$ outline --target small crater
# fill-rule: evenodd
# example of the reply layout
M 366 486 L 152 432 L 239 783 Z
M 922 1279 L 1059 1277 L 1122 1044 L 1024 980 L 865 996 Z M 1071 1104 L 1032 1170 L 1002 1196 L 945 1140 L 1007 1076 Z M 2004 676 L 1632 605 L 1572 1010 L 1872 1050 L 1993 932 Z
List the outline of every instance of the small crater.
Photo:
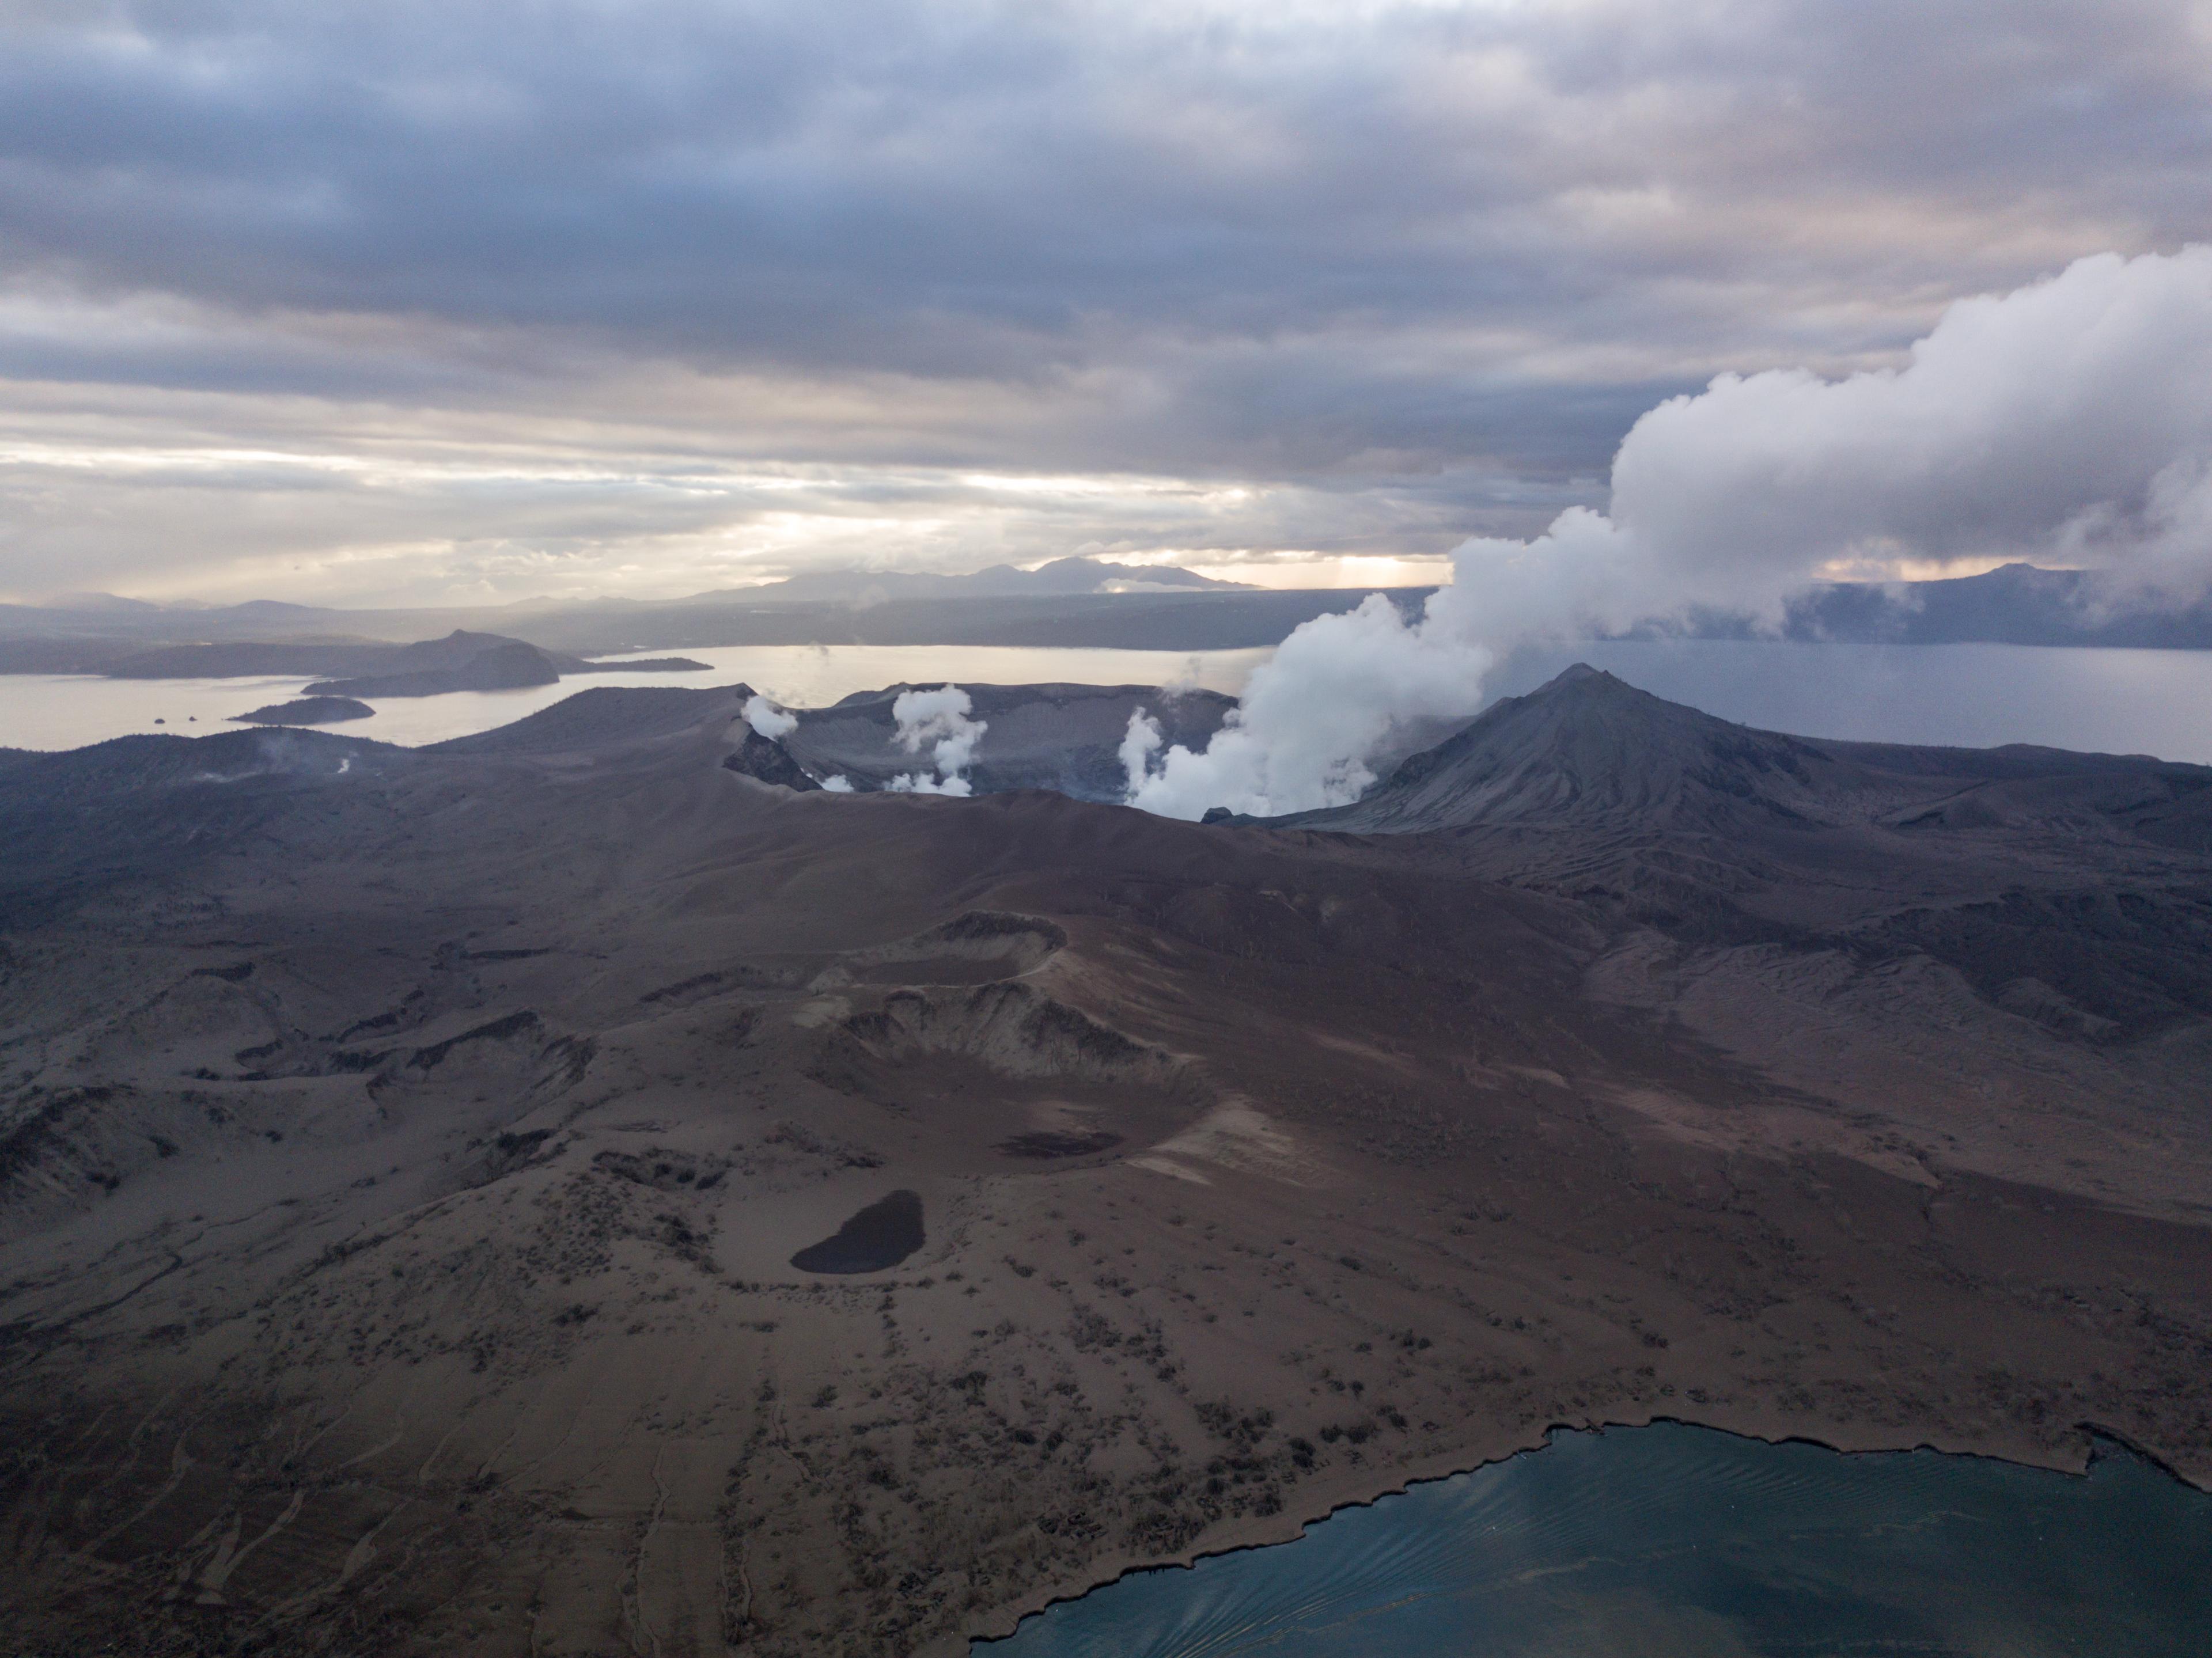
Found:
M 843 970 L 860 983 L 977 986 L 1026 975 L 1068 944 L 1067 934 L 1059 926 L 1042 918 L 989 911 L 969 911 L 933 929 L 902 940 L 848 954 L 843 960 Z

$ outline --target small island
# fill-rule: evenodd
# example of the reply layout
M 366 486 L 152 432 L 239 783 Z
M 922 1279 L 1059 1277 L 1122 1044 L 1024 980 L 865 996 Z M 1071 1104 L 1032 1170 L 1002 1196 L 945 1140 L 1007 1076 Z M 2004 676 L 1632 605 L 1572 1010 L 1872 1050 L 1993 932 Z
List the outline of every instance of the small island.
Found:
M 265 706 L 233 718 L 234 723 L 250 723 L 270 726 L 322 726 L 370 717 L 375 710 L 366 702 L 345 696 L 314 695 Z

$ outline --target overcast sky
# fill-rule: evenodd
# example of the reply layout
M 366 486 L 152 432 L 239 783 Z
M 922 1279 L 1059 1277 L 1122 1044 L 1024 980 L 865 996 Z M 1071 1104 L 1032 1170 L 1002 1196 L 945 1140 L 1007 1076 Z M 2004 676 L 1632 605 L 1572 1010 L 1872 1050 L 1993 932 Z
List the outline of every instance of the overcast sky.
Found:
M 1891 362 L 1959 296 L 2016 287 L 2090 252 L 2171 251 L 2212 233 L 2212 3 L 695 3 L 695 0 L 0 2 L 0 592 L 432 604 L 597 592 L 668 597 L 838 562 L 954 570 L 1088 551 L 1278 582 L 1421 579 L 1468 535 L 1528 537 L 1574 503 L 1605 507 L 1613 451 L 1639 413 L 1724 371 L 1801 365 L 1828 375 Z

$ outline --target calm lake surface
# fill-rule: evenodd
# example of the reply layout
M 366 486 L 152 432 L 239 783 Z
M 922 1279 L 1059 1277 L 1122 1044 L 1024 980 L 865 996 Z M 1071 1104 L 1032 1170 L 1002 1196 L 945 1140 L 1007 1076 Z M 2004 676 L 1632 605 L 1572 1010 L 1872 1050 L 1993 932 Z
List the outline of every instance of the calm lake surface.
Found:
M 1638 1429 L 1555 1433 L 1547 1448 L 1331 1516 L 1291 1543 L 1132 1576 L 1026 1620 L 1006 1641 L 975 1643 L 975 1658 L 1771 1658 L 1873 1654 L 2017 1658 L 2083 1655 L 2199 1658 L 2212 1652 L 2212 1499 L 2115 1447 L 2102 1447 L 2086 1479 L 1933 1452 L 1849 1456 L 1807 1444 L 1771 1445 L 1693 1426 L 1664 1424 Z
M 1491 689 L 1504 695 L 1525 692 L 1577 659 L 1603 668 L 1654 694 L 1741 723 L 1807 736 L 1976 747 L 2025 743 L 2092 752 L 2149 754 L 2172 760 L 2212 764 L 2212 652 L 2040 647 L 1998 645 L 1893 646 L 1684 641 L 1672 643 L 1593 643 L 1516 654 L 1492 674 Z
M 1677 643 L 1595 643 L 1516 653 L 1489 676 L 1491 695 L 1526 692 L 1575 660 L 1587 660 L 1654 693 L 1745 724 L 1813 736 L 1981 746 L 2017 742 L 2212 763 L 2212 653 L 1974 646 L 1907 647 L 1692 641 Z M 374 717 L 332 728 L 403 745 L 434 742 L 507 724 L 593 684 L 716 685 L 744 681 L 793 706 L 818 706 L 891 683 L 1192 683 L 1235 694 L 1268 650 L 1198 653 L 1099 649 L 846 646 L 706 648 L 684 653 L 709 667 L 689 675 L 607 674 L 520 690 L 380 701 Z M 0 746 L 58 750 L 155 729 L 192 733 L 222 728 L 234 715 L 298 695 L 305 679 L 123 681 L 75 676 L 0 676 Z
M 717 686 L 743 682 L 793 706 L 823 706 L 852 693 L 901 683 L 1028 683 L 1054 681 L 1107 684 L 1184 682 L 1235 694 L 1269 649 L 1192 653 L 1105 649 L 842 646 L 727 647 L 643 653 L 647 657 L 680 654 L 709 665 L 704 672 L 604 674 L 570 677 L 554 686 L 374 701 L 375 715 L 325 729 L 410 746 L 434 743 L 503 726 L 595 685 Z M 136 732 L 221 730 L 237 714 L 299 695 L 307 679 L 113 680 L 86 676 L 0 676 L 0 747 L 64 750 Z

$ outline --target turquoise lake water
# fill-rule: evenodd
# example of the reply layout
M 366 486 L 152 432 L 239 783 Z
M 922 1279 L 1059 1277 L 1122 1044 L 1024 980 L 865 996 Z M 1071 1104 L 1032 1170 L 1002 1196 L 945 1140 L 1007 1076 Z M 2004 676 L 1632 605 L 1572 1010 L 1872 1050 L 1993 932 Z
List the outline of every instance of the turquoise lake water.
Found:
M 2103 1441 L 2086 1478 L 1932 1452 L 1850 1456 L 1807 1444 L 1771 1445 L 1705 1429 L 1662 1423 L 1644 1428 L 1555 1434 L 1546 1448 L 1330 1516 L 1297 1541 L 1131 1576 L 1026 1620 L 1008 1640 L 975 1644 L 975 1658 L 1923 1658 L 2202 1657 L 2212 1654 L 2212 1498 Z

